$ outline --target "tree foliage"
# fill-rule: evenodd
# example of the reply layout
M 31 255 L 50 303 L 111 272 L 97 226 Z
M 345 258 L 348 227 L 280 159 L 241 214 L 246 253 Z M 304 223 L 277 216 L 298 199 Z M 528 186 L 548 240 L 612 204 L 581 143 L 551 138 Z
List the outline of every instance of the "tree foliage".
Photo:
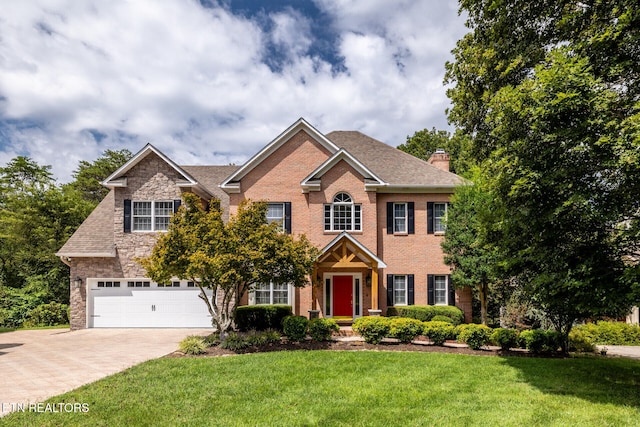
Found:
M 197 196 L 185 193 L 185 203 L 172 219 L 168 232 L 160 236 L 150 257 L 140 260 L 150 277 L 160 283 L 168 282 L 173 277 L 195 281 L 201 289 L 200 297 L 207 306 L 214 324 L 221 336 L 233 328 L 233 313 L 244 294 L 255 289 L 256 285 L 265 283 L 290 284 L 297 287 L 306 286 L 318 250 L 303 235 L 296 239 L 280 231 L 276 224 L 268 225 L 266 221 L 266 202 L 247 202 L 241 203 L 236 214 L 225 224 L 222 219 L 222 211 L 214 199 L 206 210 Z M 206 295 L 205 288 L 212 291 L 211 298 Z
M 638 82 L 640 55 L 640 12 L 635 1 L 553 1 L 529 2 L 522 0 L 481 1 L 461 0 L 461 9 L 468 14 L 467 26 L 472 30 L 457 45 L 454 51 L 455 61 L 447 64 L 446 82 L 453 85 L 448 92 L 453 104 L 448 118 L 472 139 L 471 153 L 484 167 L 495 197 L 493 210 L 498 218 L 499 230 L 489 237 L 500 247 L 506 274 L 515 276 L 536 305 L 542 308 L 565 336 L 575 319 L 603 315 L 620 315 L 633 301 L 632 291 L 640 276 L 637 263 L 627 261 L 638 255 L 640 208 L 640 86 Z
M 25 156 L 17 156 L 0 169 L 0 325 L 19 326 L 39 304 L 54 302 L 69 304 L 69 270 L 55 254 L 94 208 L 97 202 L 79 192 L 74 182 L 58 186 L 50 171 L 50 165 L 43 166 Z M 99 183 L 112 172 L 105 170 L 106 175 L 94 174 L 95 182 Z
M 452 282 L 459 287 L 468 286 L 477 291 L 480 303 L 481 320 L 482 324 L 487 325 L 487 310 L 490 285 L 494 284 L 498 279 L 497 265 L 499 257 L 497 247 L 489 242 L 487 238 L 495 227 L 493 223 L 492 208 L 493 196 L 487 188 L 480 170 L 475 168 L 472 174 L 473 185 L 468 184 L 457 187 L 451 201 L 447 214 L 447 230 L 441 245 L 445 254 L 444 262 L 453 268 L 451 274 Z
M 106 195 L 109 190 L 100 184 L 121 166 L 127 162 L 134 155 L 127 149 L 121 150 L 107 150 L 97 159 L 92 162 L 81 160 L 77 168 L 73 173 L 74 180 L 69 184 L 72 188 L 80 193 L 84 199 L 97 205 Z
M 407 136 L 406 143 L 398 146 L 398 149 L 426 161 L 439 149 L 443 149 L 451 156 L 450 171 L 464 176 L 472 163 L 471 159 L 467 156 L 470 140 L 461 133 L 457 132 L 452 135 L 449 131 L 437 130 L 433 127 L 431 130 L 425 129 L 415 132 L 412 137 Z

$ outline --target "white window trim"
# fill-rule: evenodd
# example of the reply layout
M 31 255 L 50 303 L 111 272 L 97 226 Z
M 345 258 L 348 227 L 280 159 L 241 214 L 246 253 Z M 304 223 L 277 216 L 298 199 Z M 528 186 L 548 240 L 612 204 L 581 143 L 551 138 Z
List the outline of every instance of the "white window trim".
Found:
M 396 234 L 403 235 L 408 234 L 409 223 L 408 216 L 408 202 L 393 202 L 393 233 Z M 404 225 L 405 231 L 398 231 L 396 228 L 396 218 L 398 218 L 396 215 L 396 205 L 404 205 Z
M 272 223 L 273 222 L 279 222 L 280 224 L 280 230 L 284 232 L 285 230 L 285 216 L 286 218 L 285 203 L 283 202 L 268 202 L 267 205 L 277 205 L 281 206 L 282 210 L 282 216 L 280 217 L 269 217 L 268 215 L 269 211 L 267 208 L 267 214 L 266 219 L 268 224 Z
M 433 295 L 434 301 L 434 305 L 440 306 L 444 306 L 449 305 L 449 279 L 448 275 L 434 275 Z M 436 281 L 438 277 L 444 277 L 445 289 L 444 288 L 445 295 L 444 302 L 439 302 L 441 303 L 436 302 L 436 293 L 437 289 L 436 288 Z
M 393 302 L 393 306 L 408 306 L 408 292 L 409 294 L 408 285 L 408 275 L 393 275 Z M 404 279 L 404 296 L 405 294 L 404 302 L 396 302 L 396 280 L 395 282 L 396 277 L 403 277 Z
M 270 282 L 270 304 L 257 304 L 256 301 L 255 289 L 249 291 L 248 296 L 248 305 L 273 305 L 273 282 Z M 292 284 L 287 285 L 288 297 L 288 301 L 285 305 L 291 305 L 293 308 L 295 305 L 295 288 Z
M 443 229 L 441 230 L 437 230 L 436 227 L 437 222 L 435 221 L 439 218 L 441 219 L 441 223 L 447 218 L 448 210 L 448 203 L 446 202 L 434 202 L 433 213 L 433 226 L 434 234 L 445 234 L 446 230 L 446 224 L 443 225 Z M 436 217 L 436 206 L 438 205 L 444 205 L 444 216 L 440 217 Z
M 168 218 L 170 218 L 175 208 L 174 204 L 174 200 L 132 200 L 131 207 L 131 231 L 137 233 L 162 232 L 166 232 L 166 229 L 162 229 L 160 230 L 156 229 L 156 203 L 171 203 L 171 212 Z M 135 228 L 135 217 L 143 218 L 147 218 L 148 216 L 135 216 L 135 203 L 151 203 L 151 230 L 140 230 Z M 158 216 L 161 217 L 166 217 L 164 216 Z
M 351 195 L 345 192 L 339 192 L 334 196 L 333 201 L 340 194 L 345 194 L 350 198 L 351 202 L 335 202 L 324 204 L 323 209 L 323 227 L 325 232 L 339 232 L 346 231 L 359 233 L 363 231 L 362 210 L 362 205 L 354 203 L 353 198 Z M 334 228 L 335 212 L 335 206 L 350 206 L 351 208 L 350 228 L 343 230 Z M 329 229 L 326 228 L 326 208 L 329 207 L 330 222 L 329 223 Z M 356 230 L 356 218 L 358 218 L 360 228 Z M 358 211 L 359 215 L 356 215 L 356 207 L 359 207 Z

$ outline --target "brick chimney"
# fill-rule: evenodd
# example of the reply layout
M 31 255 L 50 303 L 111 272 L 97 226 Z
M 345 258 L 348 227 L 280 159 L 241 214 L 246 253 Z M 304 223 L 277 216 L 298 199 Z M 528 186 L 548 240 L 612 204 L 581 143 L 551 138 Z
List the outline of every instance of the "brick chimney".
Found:
M 430 157 L 427 161 L 427 163 L 431 164 L 436 167 L 445 171 L 449 172 L 450 154 L 446 153 L 444 149 L 437 149 Z

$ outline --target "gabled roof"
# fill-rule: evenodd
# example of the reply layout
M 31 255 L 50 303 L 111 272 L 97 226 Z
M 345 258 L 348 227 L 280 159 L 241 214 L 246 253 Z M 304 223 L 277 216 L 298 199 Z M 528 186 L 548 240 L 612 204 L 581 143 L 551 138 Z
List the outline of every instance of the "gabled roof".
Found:
M 377 189 L 378 192 L 428 191 L 433 192 L 451 192 L 455 186 L 464 183 L 464 179 L 453 173 L 442 170 L 426 162 L 400 150 L 361 133 L 357 131 L 336 131 L 326 134 L 328 138 L 338 146 L 346 150 L 384 182 L 384 186 Z
M 127 173 L 149 155 L 153 153 L 159 157 L 178 173 L 184 179 L 175 183 L 180 187 L 191 187 L 195 192 L 209 197 L 213 195 L 206 187 L 202 185 L 181 167 L 151 144 L 147 144 L 127 162 L 101 183 L 108 188 L 121 187 L 127 187 Z
M 240 192 L 239 181 L 265 159 L 300 131 L 304 131 L 316 141 L 332 153 L 334 153 L 340 149 L 330 140 L 307 122 L 304 118 L 300 118 L 255 155 L 236 171 L 224 180 L 220 185 L 222 189 L 230 193 L 236 193 Z
M 346 240 L 348 245 L 351 245 L 351 249 L 354 254 L 363 253 L 369 259 L 366 261 L 372 261 L 377 262 L 379 268 L 386 268 L 387 266 L 384 261 L 379 258 L 371 251 L 363 245 L 356 239 L 346 231 L 344 231 L 337 236 L 321 250 L 318 260 L 321 260 L 325 254 L 331 250 L 342 240 Z
M 116 257 L 116 252 L 114 238 L 114 222 L 115 200 L 114 190 L 112 189 L 91 213 L 57 253 L 56 256 L 69 258 L 78 257 Z
M 344 149 L 339 149 L 336 153 L 324 162 L 302 181 L 301 184 L 303 192 L 314 191 L 320 191 L 320 178 L 340 161 L 345 161 L 365 178 L 365 185 L 368 189 L 386 185 L 378 176 L 347 151 Z

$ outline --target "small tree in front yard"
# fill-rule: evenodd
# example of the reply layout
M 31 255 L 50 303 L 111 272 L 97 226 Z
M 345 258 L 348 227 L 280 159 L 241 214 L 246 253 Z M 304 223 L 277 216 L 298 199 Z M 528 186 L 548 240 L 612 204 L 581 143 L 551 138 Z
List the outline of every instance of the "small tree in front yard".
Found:
M 205 210 L 199 198 L 187 192 L 184 196 L 185 203 L 172 218 L 168 231 L 159 237 L 150 257 L 140 260 L 150 278 L 159 283 L 167 283 L 174 277 L 195 282 L 200 289 L 200 297 L 204 302 L 221 337 L 225 336 L 233 327 L 233 314 L 243 295 L 262 283 L 290 284 L 296 287 L 306 286 L 318 250 L 303 235 L 297 238 L 281 232 L 276 224 L 266 224 L 266 203 L 248 201 L 241 203 L 236 214 L 225 224 L 222 219 L 222 210 L 214 199 Z M 205 289 L 212 289 L 212 297 L 207 296 Z

